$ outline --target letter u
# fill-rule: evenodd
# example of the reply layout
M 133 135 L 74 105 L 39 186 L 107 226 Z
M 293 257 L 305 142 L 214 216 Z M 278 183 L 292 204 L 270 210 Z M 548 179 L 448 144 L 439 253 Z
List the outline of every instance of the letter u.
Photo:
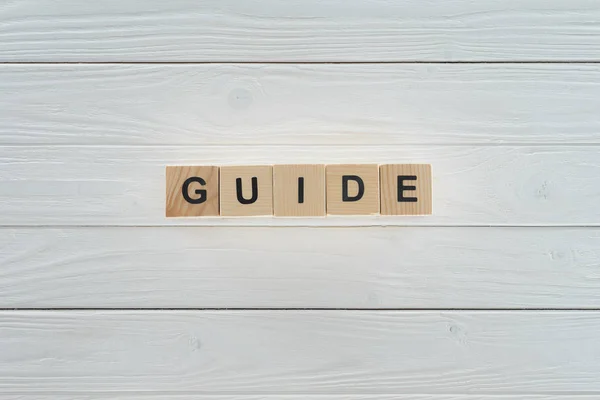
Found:
M 258 197 L 258 182 L 257 177 L 251 177 L 252 190 L 252 194 L 250 199 L 246 199 L 243 197 L 242 182 L 242 178 L 236 178 L 236 190 L 237 198 L 238 202 L 245 205 L 253 203 L 257 201 Z

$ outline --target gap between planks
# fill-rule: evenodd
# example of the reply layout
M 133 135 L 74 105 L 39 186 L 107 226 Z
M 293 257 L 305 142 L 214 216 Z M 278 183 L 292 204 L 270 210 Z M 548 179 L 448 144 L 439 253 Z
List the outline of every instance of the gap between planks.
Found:
M 207 399 L 214 400 L 355 400 L 514 400 L 570 400 L 574 398 L 582 400 L 598 400 L 597 396 L 590 394 L 569 393 L 565 394 L 506 394 L 500 393 L 483 395 L 454 393 L 446 394 L 407 394 L 389 393 L 367 394 L 275 394 L 271 393 L 261 394 L 223 394 L 219 392 L 198 394 L 197 392 L 177 392 L 160 390 L 136 391 L 102 391 L 92 390 L 90 391 L 46 391 L 42 394 L 19 391 L 11 391 L 0 393 L 0 400 L 26 400 L 30 398 L 37 400 L 103 400 L 107 399 L 114 400 L 137 400 L 141 399 L 172 400 L 176 399 L 189 400 Z
M 499 224 L 474 224 L 452 225 L 429 225 L 423 224 L 419 225 L 403 224 L 396 223 L 392 224 L 386 223 L 377 224 L 371 223 L 360 224 L 354 223 L 331 225 L 316 225 L 307 223 L 305 224 L 297 223 L 302 220 L 289 217 L 276 217 L 266 216 L 264 217 L 251 217 L 254 218 L 264 218 L 266 222 L 250 225 L 241 223 L 237 224 L 228 223 L 226 224 L 218 224 L 221 222 L 244 221 L 238 217 L 214 217 L 206 218 L 214 222 L 214 224 L 206 225 L 201 225 L 183 224 L 179 225 L 169 224 L 128 225 L 106 224 L 101 225 L 85 224 L 43 224 L 37 225 L 31 224 L 11 225 L 13 224 L 0 225 L 0 230 L 5 229 L 28 229 L 32 228 L 43 229 L 113 228 L 182 228 L 186 227 L 191 229 L 206 228 L 235 228 L 239 227 L 248 228 L 267 228 L 271 229 L 276 228 L 288 229 L 299 228 L 322 229 L 359 228 L 397 228 L 402 227 L 411 228 L 423 228 L 427 229 L 436 228 L 516 228 L 524 229 L 533 228 L 543 228 L 547 229 L 551 228 L 560 229 L 576 228 L 589 229 L 600 229 L 600 224 L 589 224 L 585 225 L 571 224 L 550 224 L 546 225 L 526 224 L 521 225 Z M 189 217 L 190 221 L 198 220 L 202 220 L 202 217 Z M 275 221 L 282 223 L 281 225 L 277 225 L 271 224 Z M 400 220 L 409 216 L 397 216 Z M 342 221 L 343 217 L 338 219 Z M 290 225 L 283 225 L 287 223 Z
M 474 308 L 366 308 L 322 308 L 314 307 L 308 308 L 292 307 L 278 308 L 274 307 L 260 308 L 241 308 L 237 307 L 227 308 L 199 308 L 189 307 L 153 308 L 139 308 L 123 307 L 117 308 L 105 307 L 71 307 L 39 308 L 18 307 L 0 308 L 0 312 L 29 312 L 45 311 L 52 312 L 85 311 L 102 311 L 129 312 L 133 311 L 152 312 L 189 311 L 194 311 L 201 312 L 206 311 L 210 312 L 219 311 L 225 312 L 264 311 L 320 312 L 322 311 L 375 312 L 393 313 L 430 312 L 472 312 L 476 313 L 499 312 L 565 312 L 573 311 L 582 312 L 596 312 L 600 311 L 599 307 L 583 308 Z
M 592 225 L 561 225 L 557 224 L 551 225 L 378 225 L 367 224 L 363 225 L 308 225 L 304 226 L 300 225 L 242 225 L 238 227 L 245 228 L 292 229 L 298 228 L 317 229 L 342 229 L 346 228 L 359 229 L 364 229 L 397 228 L 408 227 L 412 229 L 418 229 L 445 228 L 449 229 L 458 228 L 482 228 L 505 229 L 538 229 L 538 228 L 562 230 L 568 228 L 599 230 L 600 226 Z M 112 225 L 108 224 L 102 225 L 81 225 L 77 224 L 69 225 L 59 225 L 41 224 L 39 225 L 0 225 L 0 230 L 27 229 L 50 229 L 73 230 L 82 228 L 105 229 L 143 229 L 152 228 L 175 229 L 188 229 L 209 228 L 227 229 L 238 226 L 234 225 L 209 225 L 205 226 L 191 225 L 163 225 L 159 224 L 149 225 Z
M 558 142 L 499 142 L 495 143 L 475 142 L 457 142 L 451 143 L 435 142 L 413 143 L 402 145 L 402 147 L 478 147 L 484 148 L 503 147 L 558 147 L 556 148 L 600 147 L 600 143 L 593 142 L 562 143 Z M 70 148 L 100 149 L 107 148 L 161 148 L 168 147 L 176 149 L 179 148 L 200 147 L 195 144 L 166 143 L 162 144 L 58 144 L 34 143 L 11 143 L 9 144 L 0 144 L 0 148 L 10 147 L 23 148 L 40 147 L 49 149 Z M 262 144 L 258 143 L 236 144 L 208 143 L 200 145 L 202 147 L 215 148 L 233 146 L 242 146 L 250 148 L 273 148 L 291 145 L 288 143 L 270 143 Z M 296 147 L 308 148 L 312 147 L 319 148 L 327 147 L 336 148 L 340 147 L 340 144 L 327 143 L 321 144 L 310 144 L 292 144 Z M 343 144 L 344 147 L 374 147 L 391 145 L 390 143 L 382 142 L 374 142 L 367 144 Z M 394 143 L 393 146 L 401 146 Z
M 245 61 L 239 60 L 217 61 L 105 61 L 67 61 L 63 62 L 59 61 L 16 61 L 4 62 L 0 61 L 0 65 L 174 65 L 178 64 L 187 65 L 215 65 L 250 64 L 295 65 L 352 65 L 385 64 L 406 64 L 410 65 L 423 64 L 599 64 L 600 60 L 584 60 L 515 60 L 493 61 L 445 61 L 441 60 L 421 61 L 415 60 L 373 61 L 271 61 Z

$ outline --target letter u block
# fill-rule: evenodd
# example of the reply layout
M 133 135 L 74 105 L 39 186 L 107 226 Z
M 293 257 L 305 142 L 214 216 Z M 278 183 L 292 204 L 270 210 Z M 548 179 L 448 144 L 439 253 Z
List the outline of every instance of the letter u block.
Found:
M 166 217 L 216 216 L 219 216 L 219 167 L 213 166 L 168 166 L 166 169 Z
M 272 166 L 223 166 L 220 170 L 220 182 L 221 216 L 268 216 L 273 215 L 273 170 Z

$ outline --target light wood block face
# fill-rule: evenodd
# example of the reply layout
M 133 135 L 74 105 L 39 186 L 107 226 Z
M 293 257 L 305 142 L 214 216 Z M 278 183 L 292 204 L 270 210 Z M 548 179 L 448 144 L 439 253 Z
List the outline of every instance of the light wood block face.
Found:
M 325 216 L 326 209 L 325 174 L 325 165 L 303 165 L 274 165 L 274 210 L 275 216 Z
M 367 215 L 378 214 L 380 206 L 379 195 L 379 166 L 376 164 L 346 164 L 342 165 L 327 165 L 326 169 L 327 189 L 327 214 L 336 215 Z
M 380 166 L 381 206 L 381 215 L 427 215 L 432 213 L 432 192 L 431 165 L 427 164 L 391 164 Z
M 219 167 L 213 166 L 166 166 L 166 217 L 219 216 Z
M 227 166 L 221 167 L 220 181 L 221 216 L 264 216 L 273 215 L 273 166 Z

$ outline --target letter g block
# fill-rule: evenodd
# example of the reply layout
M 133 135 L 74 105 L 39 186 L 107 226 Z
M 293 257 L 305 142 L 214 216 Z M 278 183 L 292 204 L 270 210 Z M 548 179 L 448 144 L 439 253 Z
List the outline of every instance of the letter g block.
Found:
M 219 167 L 213 166 L 168 166 L 166 169 L 166 217 L 219 216 Z

